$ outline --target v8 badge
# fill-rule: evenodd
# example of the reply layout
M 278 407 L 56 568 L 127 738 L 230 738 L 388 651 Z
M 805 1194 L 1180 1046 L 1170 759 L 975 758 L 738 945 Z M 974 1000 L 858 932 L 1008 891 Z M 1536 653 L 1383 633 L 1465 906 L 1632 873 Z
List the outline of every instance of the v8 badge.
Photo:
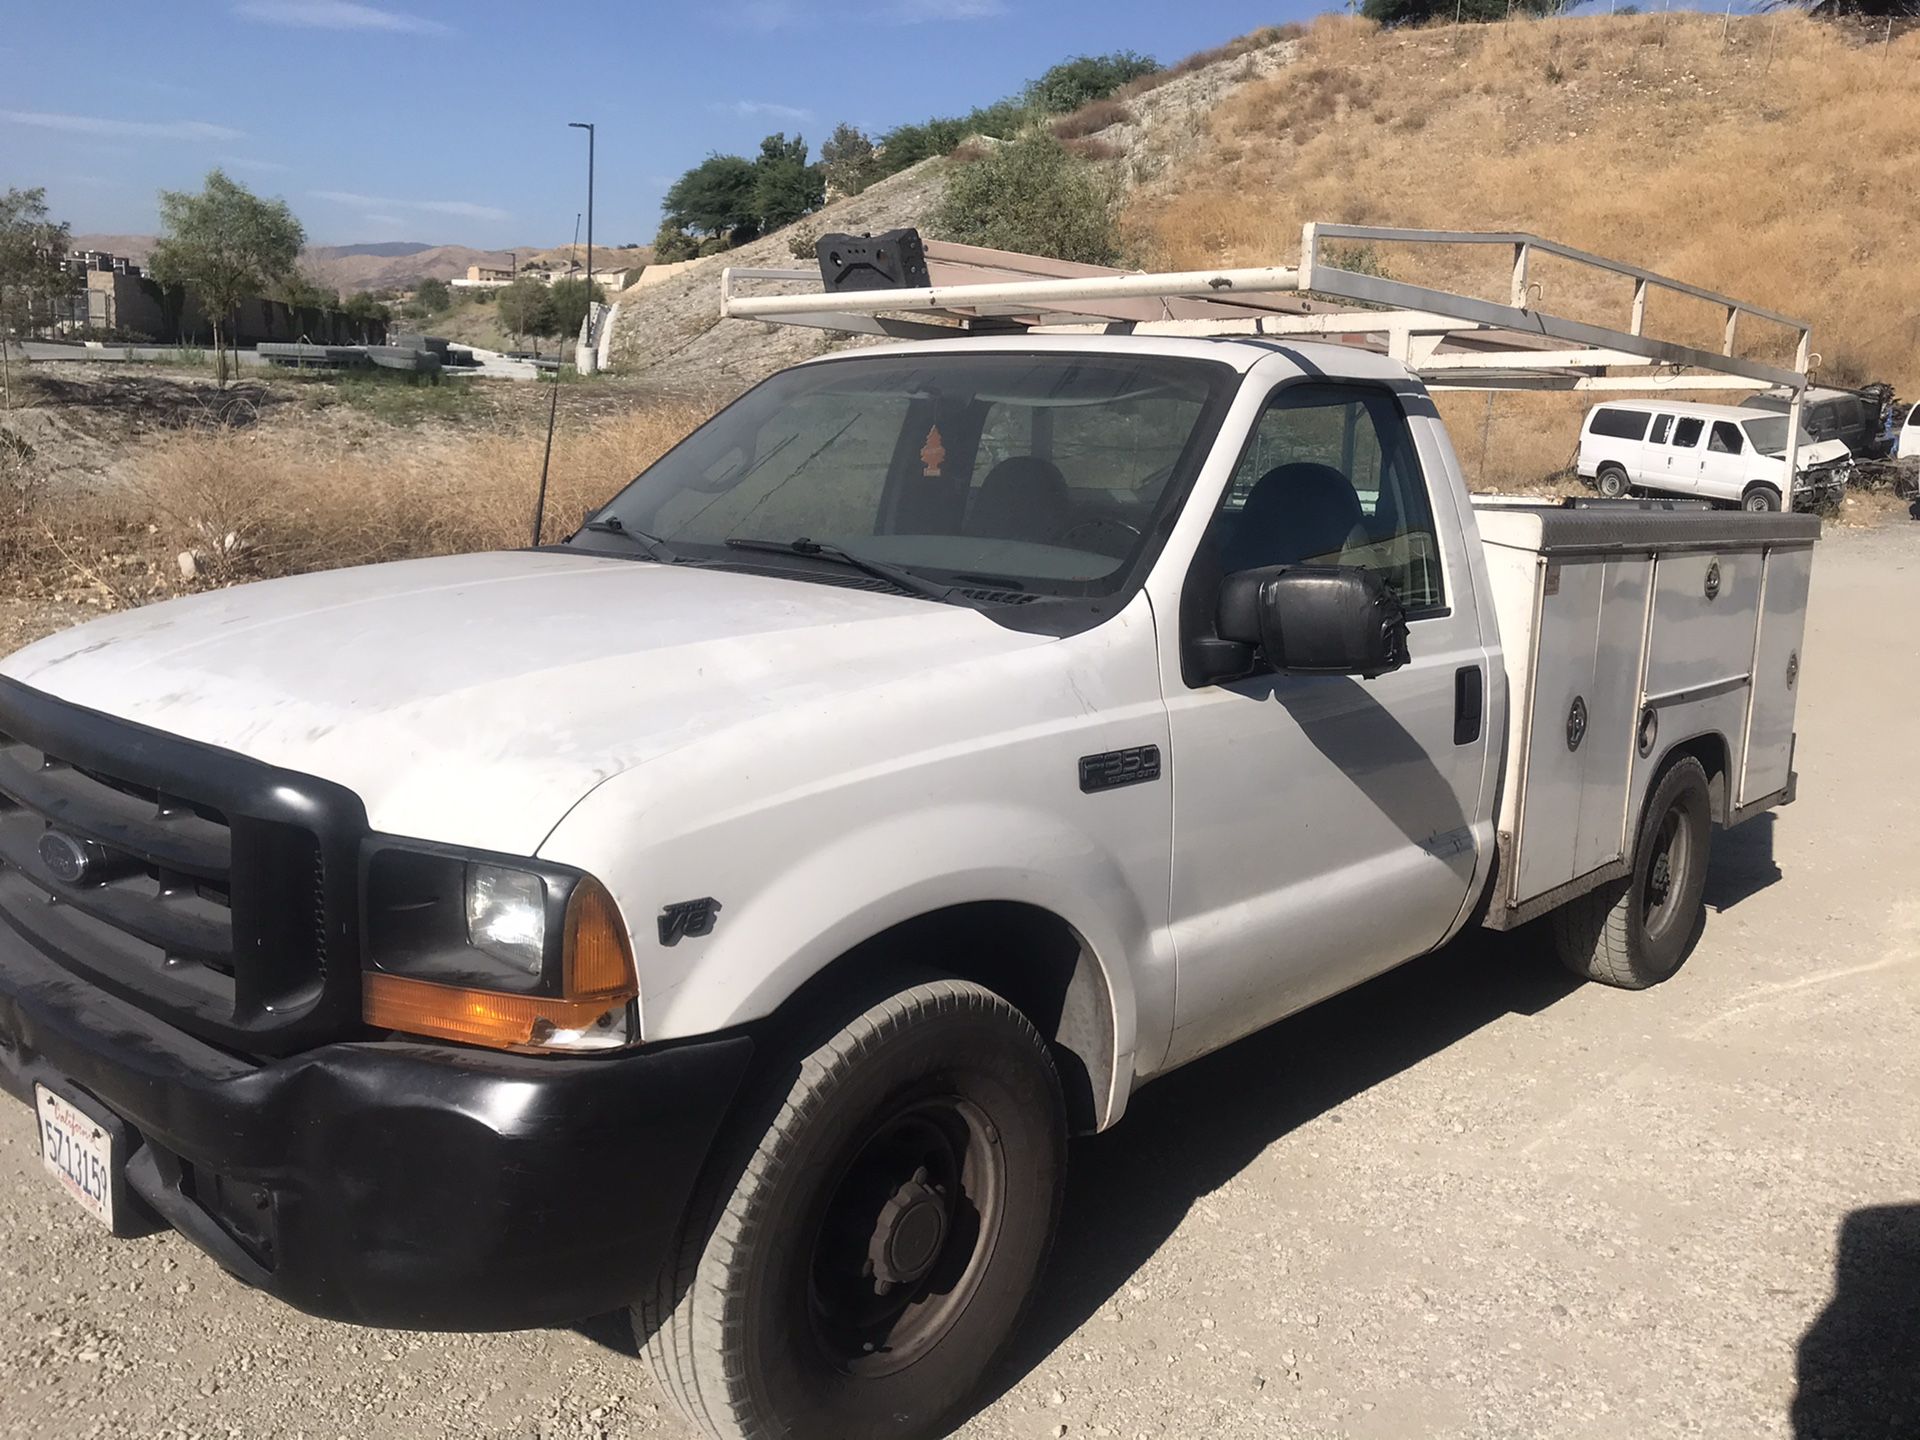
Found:
M 709 935 L 714 929 L 720 904 L 712 896 L 675 903 L 663 907 L 658 920 L 658 933 L 661 946 L 672 947 L 685 937 L 699 938 Z

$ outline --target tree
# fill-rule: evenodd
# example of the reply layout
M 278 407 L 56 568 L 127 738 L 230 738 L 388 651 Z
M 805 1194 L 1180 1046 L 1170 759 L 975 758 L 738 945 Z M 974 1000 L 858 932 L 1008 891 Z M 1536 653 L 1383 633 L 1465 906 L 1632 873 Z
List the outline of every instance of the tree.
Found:
M 1028 105 L 1041 113 L 1052 115 L 1069 113 L 1093 101 L 1106 98 L 1133 80 L 1157 72 L 1161 67 L 1153 58 L 1130 51 L 1124 51 L 1100 56 L 1079 56 L 1055 65 L 1027 87 L 1025 98 Z
M 216 169 L 209 172 L 201 193 L 161 190 L 159 198 L 163 233 L 151 254 L 149 269 L 160 284 L 185 286 L 197 294 L 212 324 L 219 384 L 227 383 L 227 358 L 222 342 L 235 309 L 245 299 L 262 294 L 292 271 L 306 234 L 283 200 L 263 200 Z
M 754 166 L 755 178 L 752 199 L 755 223 L 761 234 L 784 227 L 817 209 L 824 202 L 824 182 L 820 171 L 808 163 L 808 147 L 803 137 L 795 136 L 791 141 L 782 133 L 766 137 Z
M 373 292 L 361 292 L 346 298 L 342 306 L 343 313 L 355 324 L 362 344 L 369 343 L 375 325 L 381 327 L 382 332 L 391 319 L 391 312 L 388 304 Z
M 1461 22 L 1480 23 L 1506 20 L 1510 15 L 1551 16 L 1568 9 L 1573 0 L 1362 0 L 1361 14 L 1387 27 L 1453 22 L 1457 17 Z
M 820 148 L 820 166 L 825 184 L 841 195 L 857 195 L 881 175 L 881 166 L 872 141 L 862 130 L 843 122 L 837 126 Z
M 529 276 L 522 276 L 498 291 L 496 303 L 499 322 L 509 335 L 515 337 L 536 337 L 553 333 L 553 296 L 547 284 Z
M 49 221 L 43 186 L 27 189 L 10 188 L 0 195 L 0 391 L 11 409 L 10 372 L 7 355 L 8 338 L 14 328 L 30 319 L 33 296 L 63 293 L 71 286 L 63 265 L 71 244 L 67 224 Z
M 754 195 L 758 174 L 754 165 L 742 157 L 715 154 L 681 176 L 668 190 L 662 207 L 667 221 L 682 230 L 708 236 L 729 235 L 741 240 L 753 238 L 755 216 Z
M 1004 143 L 979 160 L 953 170 L 933 224 L 943 239 L 1094 264 L 1115 264 L 1120 257 L 1115 189 L 1090 163 L 1071 155 L 1051 133 L 1042 129 Z
M 587 281 L 578 277 L 556 281 L 549 289 L 548 328 L 540 333 L 562 338 L 578 335 L 585 318 L 588 301 Z M 591 297 L 594 303 L 603 304 L 606 298 L 604 287 L 596 283 L 591 286 Z
M 429 276 L 419 282 L 415 290 L 415 300 L 428 314 L 438 314 L 451 308 L 453 301 L 452 291 L 445 281 Z
M 321 285 L 304 272 L 294 268 L 281 278 L 274 287 L 273 296 L 287 306 L 293 333 L 297 336 L 315 327 L 314 320 L 337 308 L 340 302 L 337 292 Z
M 663 221 L 654 241 L 653 262 L 659 264 L 670 264 L 698 257 L 701 240 L 671 221 Z

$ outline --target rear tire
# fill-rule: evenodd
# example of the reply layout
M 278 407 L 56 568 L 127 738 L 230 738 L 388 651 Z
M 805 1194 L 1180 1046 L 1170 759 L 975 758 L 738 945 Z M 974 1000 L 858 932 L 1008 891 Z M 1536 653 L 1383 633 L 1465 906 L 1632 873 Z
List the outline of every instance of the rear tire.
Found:
M 1046 1044 L 1025 1017 L 998 995 L 971 983 L 935 980 L 880 1001 L 773 1073 L 745 1107 L 734 1144 L 691 1207 L 679 1257 L 634 1308 L 635 1331 L 650 1369 L 700 1433 L 722 1440 L 909 1440 L 943 1434 L 1003 1352 L 1026 1310 L 1051 1244 L 1064 1180 L 1066 1124 L 1061 1087 Z
M 1756 485 L 1751 487 L 1742 496 L 1741 509 L 1753 513 L 1764 513 L 1777 512 L 1781 507 L 1780 494 L 1769 486 Z
M 1589 892 L 1554 911 L 1555 936 L 1560 959 L 1577 975 L 1621 988 L 1643 989 L 1672 977 L 1686 958 L 1698 928 L 1711 841 L 1711 800 L 1705 771 L 1698 760 L 1688 755 L 1674 762 L 1661 776 L 1646 804 L 1635 845 L 1633 869 L 1628 876 Z
M 1608 465 L 1600 468 L 1596 476 L 1596 485 L 1601 496 L 1611 499 L 1625 498 L 1630 492 L 1630 483 L 1626 472 L 1618 466 Z

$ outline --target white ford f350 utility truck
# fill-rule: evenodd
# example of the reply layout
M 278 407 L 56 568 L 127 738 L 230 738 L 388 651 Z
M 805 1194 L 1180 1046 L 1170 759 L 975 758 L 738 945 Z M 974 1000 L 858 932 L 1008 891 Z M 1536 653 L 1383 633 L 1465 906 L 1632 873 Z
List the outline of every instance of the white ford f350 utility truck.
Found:
M 1522 309 L 1532 237 L 1416 234 L 1420 242 L 1514 247 L 1515 304 L 1421 289 L 1326 265 L 1325 238 L 1387 243 L 1403 233 L 1310 226 L 1298 267 L 1141 277 L 888 238 L 828 238 L 813 293 L 761 293 L 796 275 L 730 274 L 728 314 L 914 337 L 907 345 L 848 350 L 774 375 L 690 436 L 559 544 L 299 577 L 195 596 L 81 625 L 0 662 L 0 1084 L 36 1110 L 44 1164 L 77 1203 L 118 1234 L 171 1225 L 240 1279 L 315 1314 L 375 1325 L 472 1329 L 560 1324 L 630 1305 L 647 1363 L 695 1425 L 716 1436 L 928 1437 L 954 1422 L 1014 1331 L 1047 1258 L 1071 1135 L 1115 1125 L 1140 1084 L 1484 924 L 1505 928 L 1551 913 L 1540 942 L 1594 980 L 1640 988 L 1676 971 L 1700 923 L 1710 832 L 1793 798 L 1793 716 L 1815 519 L 1594 501 L 1585 508 L 1471 499 L 1426 385 L 1656 386 L 1652 366 L 1804 389 L 1804 372 L 1648 338 Z M 1677 283 L 1548 246 L 1647 286 Z

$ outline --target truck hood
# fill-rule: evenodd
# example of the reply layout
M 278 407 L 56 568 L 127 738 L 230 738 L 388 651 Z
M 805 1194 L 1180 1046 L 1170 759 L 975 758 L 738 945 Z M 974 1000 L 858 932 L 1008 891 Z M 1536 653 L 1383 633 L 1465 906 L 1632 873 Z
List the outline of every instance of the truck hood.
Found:
M 532 854 L 573 804 L 606 778 L 732 725 L 922 671 L 1046 643 L 960 607 L 819 583 L 582 554 L 492 553 L 334 571 L 202 594 L 104 618 L 46 639 L 0 662 L 0 674 L 70 702 L 346 785 L 361 797 L 376 830 L 515 854 Z
M 1825 467 L 1851 459 L 1851 449 L 1842 441 L 1834 439 L 1803 444 L 1798 453 L 1797 461 L 1799 469 L 1803 471 Z

